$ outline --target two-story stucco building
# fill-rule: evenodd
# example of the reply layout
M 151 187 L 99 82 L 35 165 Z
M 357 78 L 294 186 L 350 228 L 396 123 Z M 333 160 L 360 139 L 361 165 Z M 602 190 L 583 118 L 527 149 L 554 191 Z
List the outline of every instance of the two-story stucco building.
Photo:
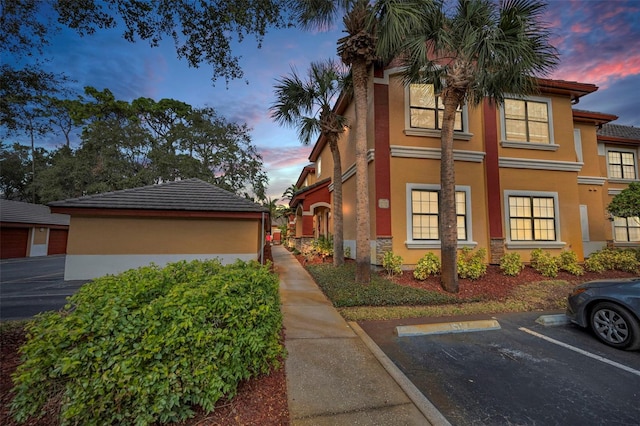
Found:
M 487 102 L 476 108 L 464 107 L 458 111 L 454 140 L 459 247 L 487 248 L 490 263 L 497 263 L 504 253 L 515 251 L 527 262 L 532 249 L 541 248 L 557 254 L 563 249 L 572 249 L 580 260 L 606 245 L 623 246 L 640 246 L 640 224 L 637 218 L 610 218 L 605 209 L 611 199 L 631 182 L 638 181 L 638 157 L 640 153 L 640 128 L 610 124 L 617 116 L 575 109 L 579 99 L 598 90 L 594 84 L 540 79 L 538 95 L 524 98 L 508 97 L 502 106 Z M 440 124 L 443 106 L 431 85 L 404 85 L 399 69 L 375 69 L 369 88 L 368 160 L 371 230 L 371 263 L 380 264 L 383 253 L 390 250 L 402 257 L 407 265 L 415 264 L 428 250 L 439 254 L 438 193 L 440 185 Z M 296 237 L 298 244 L 331 232 L 332 155 L 323 138 L 319 138 L 309 158 L 312 164 L 304 169 L 297 184 L 301 188 L 289 204 L 295 209 Z M 355 141 L 348 130 L 339 142 L 342 163 L 344 231 L 345 245 L 355 257 L 356 226 Z M 354 104 L 342 96 L 334 109 L 354 123 Z

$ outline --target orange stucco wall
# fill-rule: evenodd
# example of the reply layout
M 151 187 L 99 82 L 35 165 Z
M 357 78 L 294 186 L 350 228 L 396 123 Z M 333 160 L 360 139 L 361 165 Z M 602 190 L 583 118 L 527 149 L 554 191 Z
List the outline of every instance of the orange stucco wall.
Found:
M 259 249 L 260 221 L 256 220 L 206 219 L 123 218 L 95 217 L 84 217 L 72 216 L 67 249 L 69 255 L 82 254 L 171 254 L 175 253 L 186 254 L 217 253 L 257 253 Z

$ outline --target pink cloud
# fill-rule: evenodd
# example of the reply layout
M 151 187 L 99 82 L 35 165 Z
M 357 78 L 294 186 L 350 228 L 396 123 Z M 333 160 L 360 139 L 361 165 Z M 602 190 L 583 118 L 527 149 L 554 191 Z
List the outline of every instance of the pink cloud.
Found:
M 299 165 L 301 167 L 308 163 L 308 157 L 313 147 L 300 145 L 301 146 L 283 147 L 259 147 L 258 149 L 263 158 L 266 170 L 284 168 Z

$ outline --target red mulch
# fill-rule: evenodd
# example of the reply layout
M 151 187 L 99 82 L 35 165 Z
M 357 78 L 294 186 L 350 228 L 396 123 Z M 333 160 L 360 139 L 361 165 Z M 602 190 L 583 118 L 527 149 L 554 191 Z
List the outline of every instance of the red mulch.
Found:
M 456 295 L 461 301 L 476 300 L 503 300 L 513 293 L 514 289 L 523 283 L 527 283 L 552 280 L 563 280 L 575 285 L 587 281 L 606 278 L 616 278 L 633 277 L 637 274 L 619 271 L 606 271 L 602 273 L 586 272 L 580 276 L 576 276 L 561 270 L 556 278 L 545 277 L 528 265 L 517 277 L 505 276 L 497 265 L 488 265 L 486 274 L 478 280 L 459 279 L 459 291 Z M 413 277 L 413 271 L 409 270 L 390 278 L 396 284 L 440 292 L 444 294 L 453 295 L 442 289 L 439 276 L 431 276 L 422 282 Z M 323 264 L 332 264 L 332 257 L 322 259 L 318 257 L 307 259 L 301 255 L 295 256 L 302 265 Z M 379 276 L 387 276 L 386 271 L 378 271 Z

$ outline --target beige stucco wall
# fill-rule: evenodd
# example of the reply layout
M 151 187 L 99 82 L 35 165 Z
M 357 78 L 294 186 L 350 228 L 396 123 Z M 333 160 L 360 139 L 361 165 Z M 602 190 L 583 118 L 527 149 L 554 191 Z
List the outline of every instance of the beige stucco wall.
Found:
M 200 253 L 243 253 L 250 252 L 257 253 L 259 246 L 260 222 L 256 220 L 204 219 L 121 218 L 99 217 L 82 217 L 72 216 L 67 247 L 67 254 L 158 254 L 181 253 L 193 254 Z

